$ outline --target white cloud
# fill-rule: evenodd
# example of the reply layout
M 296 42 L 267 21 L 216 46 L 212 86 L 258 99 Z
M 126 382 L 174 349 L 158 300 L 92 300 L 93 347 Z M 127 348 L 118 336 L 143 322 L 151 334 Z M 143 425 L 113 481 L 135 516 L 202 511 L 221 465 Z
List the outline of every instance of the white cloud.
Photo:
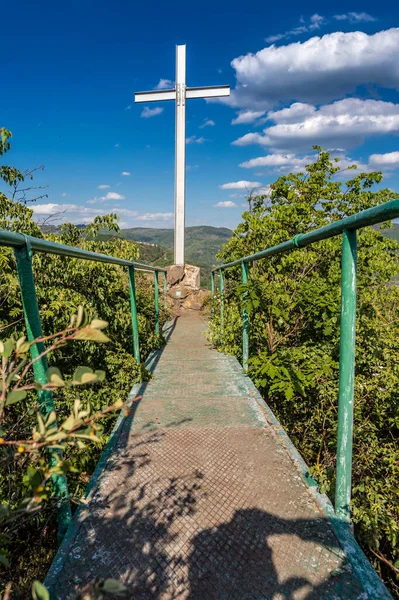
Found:
M 141 114 L 142 119 L 143 118 L 149 118 L 153 117 L 162 113 L 164 109 L 161 107 L 150 108 L 146 106 L 145 106 Z
M 233 208 L 237 206 L 237 204 L 232 201 L 222 201 L 214 205 L 213 206 L 213 207 L 218 208 Z
M 131 104 L 127 106 L 126 106 L 125 110 L 127 111 L 131 110 L 132 106 Z
M 193 165 L 186 165 L 186 170 L 189 171 L 193 170 L 194 169 L 199 168 L 199 165 L 197 164 Z
M 102 184 L 98 186 L 97 189 L 106 189 L 111 187 L 111 186 L 106 184 Z
M 265 111 L 244 110 L 237 113 L 237 117 L 232 120 L 232 124 L 234 125 L 241 124 L 248 124 L 253 122 L 264 115 Z
M 301 17 L 299 25 L 294 28 L 283 33 L 279 34 L 272 35 L 265 38 L 265 41 L 269 43 L 273 43 L 282 39 L 300 35 L 305 33 L 314 31 L 319 29 L 321 25 L 326 23 L 326 18 L 320 15 L 316 13 L 312 15 L 307 23 L 303 17 Z
M 61 197 L 64 198 L 68 197 L 71 195 L 65 192 L 61 194 Z
M 123 176 L 130 176 L 131 174 L 130 172 L 124 171 L 120 174 Z
M 204 123 L 198 127 L 200 128 L 204 128 L 208 126 L 215 126 L 215 122 L 213 120 L 209 119 L 204 119 Z
M 161 78 L 157 85 L 153 88 L 157 90 L 169 89 L 174 87 L 174 83 L 172 80 Z
M 173 213 L 145 213 L 145 214 L 137 216 L 136 220 L 143 221 L 168 221 L 172 219 L 173 217 Z
M 399 133 L 399 104 L 374 100 L 363 100 L 355 98 L 347 98 L 319 108 L 308 104 L 295 103 L 291 107 L 278 111 L 269 112 L 267 116 L 269 120 L 273 120 L 275 124 L 264 129 L 263 135 L 258 133 L 250 133 L 234 141 L 234 145 L 241 146 L 256 144 L 276 149 L 296 150 L 301 149 L 309 150 L 313 144 L 319 144 L 326 147 L 333 147 L 348 148 L 362 143 L 366 137 Z
M 399 152 L 397 151 L 383 154 L 374 154 L 370 155 L 369 159 L 369 163 L 370 167 L 380 169 L 378 168 L 393 169 L 399 168 Z
M 100 197 L 99 200 L 103 202 L 103 201 L 116 200 L 125 200 L 125 196 L 122 195 L 114 192 L 109 192 L 104 196 Z
M 238 181 L 226 183 L 219 186 L 221 190 L 222 189 L 245 189 L 256 188 L 262 185 L 258 182 L 255 182 L 243 180 Z
M 196 138 L 198 137 L 194 135 L 193 135 L 187 138 L 186 139 L 186 144 L 190 144 L 194 143 L 198 144 L 202 144 L 207 140 L 203 137 Z
M 319 104 L 343 97 L 346 94 L 353 92 L 360 86 L 366 86 L 371 83 L 386 88 L 397 89 L 399 85 L 399 63 L 397 59 L 399 52 L 399 28 L 393 28 L 370 35 L 359 31 L 345 33 L 336 32 L 319 37 L 314 37 L 302 43 L 298 42 L 278 47 L 271 45 L 257 52 L 235 58 L 231 63 L 236 75 L 237 84 L 230 97 L 218 101 L 235 107 L 259 111 L 267 109 L 279 103 L 297 101 Z
M 344 21 L 346 20 L 352 23 L 367 22 L 372 22 L 377 20 L 373 17 L 367 13 L 363 12 L 359 13 L 355 12 L 349 12 L 349 13 L 337 15 L 334 15 L 334 19 L 338 20 L 339 21 Z
M 271 154 L 252 159 L 244 162 L 238 166 L 246 168 L 264 167 L 268 167 L 280 170 L 284 169 L 289 171 L 301 169 L 307 164 L 314 162 L 314 157 L 305 156 L 300 158 L 293 154 Z

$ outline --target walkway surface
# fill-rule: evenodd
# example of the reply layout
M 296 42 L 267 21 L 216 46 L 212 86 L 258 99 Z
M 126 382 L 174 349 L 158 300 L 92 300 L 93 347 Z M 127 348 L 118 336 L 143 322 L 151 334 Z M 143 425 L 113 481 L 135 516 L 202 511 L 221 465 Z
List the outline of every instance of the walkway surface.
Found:
M 134 404 L 88 505 L 79 513 L 78 524 L 70 541 L 62 565 L 53 582 L 54 598 L 62 600 L 74 597 L 74 591 L 97 576 L 118 578 L 131 590 L 129 598 L 137 600 L 179 599 L 206 600 L 363 599 L 367 598 L 328 522 L 268 419 L 265 411 L 236 360 L 210 348 L 204 336 L 205 324 L 197 314 L 176 319 L 167 344 L 155 366 L 153 379 L 143 387 L 143 400 Z

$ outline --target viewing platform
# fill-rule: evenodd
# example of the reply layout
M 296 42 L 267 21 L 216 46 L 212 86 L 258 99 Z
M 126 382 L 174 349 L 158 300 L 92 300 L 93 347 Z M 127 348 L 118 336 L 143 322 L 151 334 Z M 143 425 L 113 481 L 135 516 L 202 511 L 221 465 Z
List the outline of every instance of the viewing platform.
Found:
M 119 579 L 128 589 L 130 599 L 251 600 L 382 599 L 390 596 L 358 546 L 347 526 L 335 518 L 329 501 L 309 484 L 306 466 L 256 389 L 235 358 L 224 355 L 211 348 L 205 339 L 206 324 L 199 314 L 190 311 L 170 323 L 166 331 L 167 344 L 146 362 L 154 376 L 150 381 L 134 388 L 132 394 L 142 398 L 132 402 L 128 416 L 120 420 L 93 478 L 87 504 L 78 509 L 45 582 L 51 588 L 52 598 L 62 600 L 73 598 L 75 591 L 97 577 Z

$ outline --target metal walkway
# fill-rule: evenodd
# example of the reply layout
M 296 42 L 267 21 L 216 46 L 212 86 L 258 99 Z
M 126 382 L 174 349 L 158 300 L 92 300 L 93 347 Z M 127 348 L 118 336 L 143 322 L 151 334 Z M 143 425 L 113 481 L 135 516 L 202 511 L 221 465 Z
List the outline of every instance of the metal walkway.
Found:
M 114 445 L 89 496 L 89 502 L 78 514 L 62 545 L 46 581 L 51 586 L 53 599 L 64 600 L 74 597 L 74 591 L 97 576 L 119 578 L 131 591 L 129 598 L 136 600 L 181 599 L 200 600 L 371 599 L 382 598 L 375 586 L 372 594 L 367 592 L 367 578 L 361 575 L 362 567 L 353 568 L 356 542 L 339 541 L 317 498 L 317 493 L 306 484 L 299 465 L 293 458 L 285 437 L 236 360 L 210 349 L 203 334 L 207 327 L 197 314 L 177 318 L 173 325 L 166 346 L 151 362 L 155 377 L 140 389 L 142 400 L 133 404 L 129 415 L 121 425 L 113 440 Z

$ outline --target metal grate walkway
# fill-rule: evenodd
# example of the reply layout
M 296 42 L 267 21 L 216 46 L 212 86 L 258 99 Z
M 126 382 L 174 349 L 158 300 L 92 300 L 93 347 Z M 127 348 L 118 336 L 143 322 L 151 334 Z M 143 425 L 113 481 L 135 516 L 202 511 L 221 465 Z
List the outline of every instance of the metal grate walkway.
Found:
M 134 405 L 121 427 L 114 447 L 91 494 L 89 504 L 79 511 L 47 578 L 54 599 L 65 600 L 74 597 L 74 590 L 97 576 L 119 578 L 131 591 L 130 599 L 250 600 L 373 599 L 381 596 L 367 593 L 364 582 L 340 544 L 327 518 L 281 439 L 281 435 L 248 378 L 244 376 L 237 361 L 209 348 L 203 334 L 207 327 L 198 315 L 191 314 L 175 320 L 165 349 L 153 360 L 154 378 L 140 390 L 143 399 Z

